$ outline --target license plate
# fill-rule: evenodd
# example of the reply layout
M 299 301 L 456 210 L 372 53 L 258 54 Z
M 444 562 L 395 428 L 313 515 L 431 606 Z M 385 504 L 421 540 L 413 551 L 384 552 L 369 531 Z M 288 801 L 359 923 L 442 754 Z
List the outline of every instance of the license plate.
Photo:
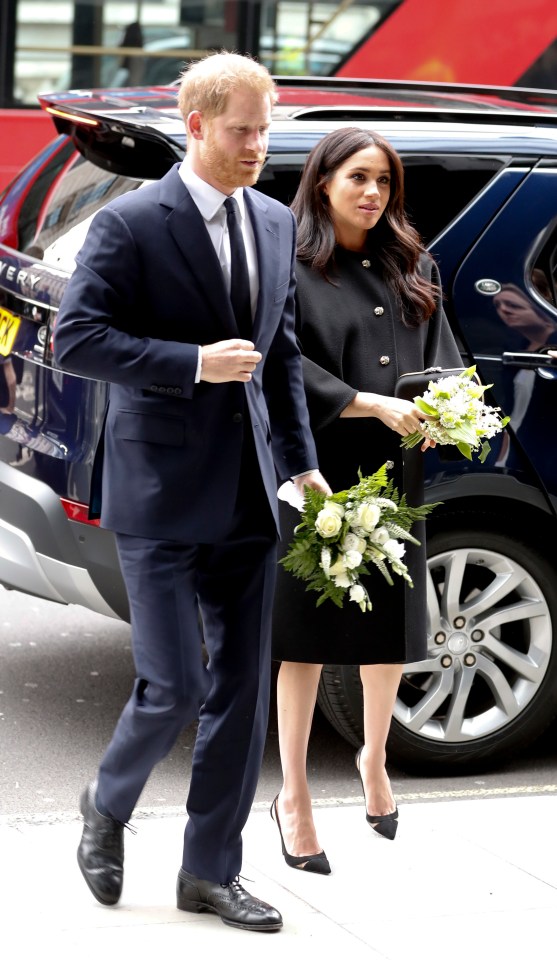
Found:
M 12 352 L 13 347 L 20 324 L 20 319 L 6 309 L 0 308 L 0 355 L 7 356 Z

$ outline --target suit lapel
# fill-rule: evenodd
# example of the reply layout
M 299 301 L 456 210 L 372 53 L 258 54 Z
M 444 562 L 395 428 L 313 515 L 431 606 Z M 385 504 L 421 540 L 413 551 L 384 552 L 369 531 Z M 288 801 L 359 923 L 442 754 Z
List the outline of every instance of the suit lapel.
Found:
M 171 208 L 167 220 L 168 227 L 182 255 L 189 264 L 200 291 L 211 307 L 219 323 L 229 337 L 238 337 L 238 331 L 229 295 L 227 290 L 219 261 L 201 215 L 188 190 L 179 176 L 176 166 L 161 181 L 160 203 Z
M 267 316 L 271 305 L 270 301 L 276 285 L 277 268 L 279 255 L 279 238 L 278 223 L 270 218 L 268 212 L 268 206 L 263 196 L 254 190 L 245 189 L 244 194 L 254 234 L 258 261 L 259 292 L 254 323 L 254 338 L 256 337 L 264 317 Z

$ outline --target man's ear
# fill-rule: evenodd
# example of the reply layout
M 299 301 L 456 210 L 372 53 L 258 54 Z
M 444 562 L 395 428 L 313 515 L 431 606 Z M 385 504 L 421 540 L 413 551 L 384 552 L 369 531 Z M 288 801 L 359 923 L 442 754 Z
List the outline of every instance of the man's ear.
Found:
M 197 140 L 203 140 L 203 123 L 201 111 L 195 110 L 190 112 L 187 118 L 186 125 L 187 134 Z

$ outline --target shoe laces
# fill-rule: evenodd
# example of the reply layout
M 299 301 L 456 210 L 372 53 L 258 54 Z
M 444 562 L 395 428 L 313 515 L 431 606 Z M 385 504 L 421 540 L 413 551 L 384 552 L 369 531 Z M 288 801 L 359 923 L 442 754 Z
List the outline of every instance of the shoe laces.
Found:
M 243 880 L 246 882 L 253 882 L 253 880 L 249 878 L 244 877 L 241 875 L 237 875 L 233 880 L 228 883 L 221 883 L 220 886 L 224 888 L 230 888 L 236 892 L 244 892 L 244 888 L 243 888 L 239 880 Z
M 133 835 L 137 835 L 138 829 L 127 822 L 123 822 L 118 820 L 114 820 L 115 823 L 122 828 L 127 830 Z

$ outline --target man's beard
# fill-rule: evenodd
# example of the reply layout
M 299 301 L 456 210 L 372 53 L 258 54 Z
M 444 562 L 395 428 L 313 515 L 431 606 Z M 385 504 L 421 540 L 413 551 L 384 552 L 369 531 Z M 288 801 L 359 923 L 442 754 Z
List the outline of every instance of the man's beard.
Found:
M 213 178 L 229 189 L 236 189 L 237 187 L 250 186 L 257 183 L 263 160 L 251 169 L 243 167 L 239 159 L 231 156 L 219 147 L 212 136 L 207 136 L 200 151 L 200 156 L 204 165 Z M 243 159 L 257 160 L 259 157 L 243 157 Z

